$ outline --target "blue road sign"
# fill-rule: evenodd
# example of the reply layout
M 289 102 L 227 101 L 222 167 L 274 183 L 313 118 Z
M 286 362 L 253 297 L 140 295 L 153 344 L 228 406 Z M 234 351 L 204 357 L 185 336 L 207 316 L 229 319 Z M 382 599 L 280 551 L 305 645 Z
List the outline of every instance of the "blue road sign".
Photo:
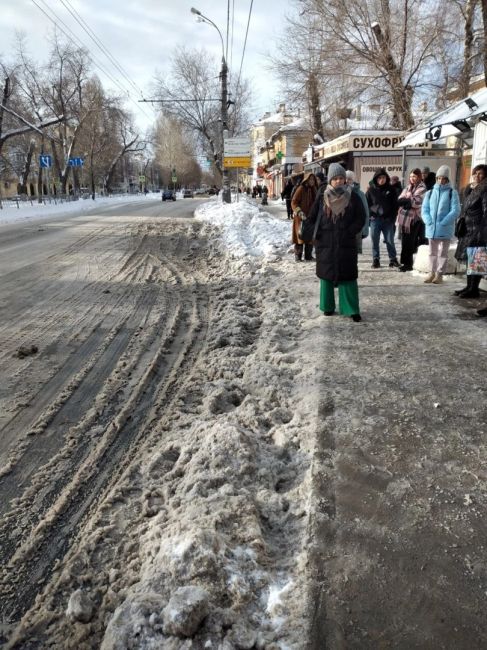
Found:
M 83 166 L 84 160 L 83 158 L 79 157 L 75 157 L 73 158 L 69 158 L 68 161 L 68 166 L 76 167 L 80 167 Z
M 39 156 L 40 166 L 42 168 L 48 168 L 52 167 L 52 159 L 51 155 L 46 155 L 42 154 Z

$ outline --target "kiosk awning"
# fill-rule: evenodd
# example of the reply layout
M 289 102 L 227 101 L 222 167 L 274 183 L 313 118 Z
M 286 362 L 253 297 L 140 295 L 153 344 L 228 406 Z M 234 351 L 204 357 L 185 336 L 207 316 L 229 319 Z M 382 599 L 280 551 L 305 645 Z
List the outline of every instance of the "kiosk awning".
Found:
M 429 117 L 427 122 L 422 125 L 417 129 L 406 134 L 404 140 L 395 147 L 402 148 L 410 146 L 415 146 L 427 142 L 435 141 L 439 139 L 468 132 L 472 130 L 474 124 L 480 119 L 487 121 L 487 88 L 484 88 L 444 110 L 434 114 Z

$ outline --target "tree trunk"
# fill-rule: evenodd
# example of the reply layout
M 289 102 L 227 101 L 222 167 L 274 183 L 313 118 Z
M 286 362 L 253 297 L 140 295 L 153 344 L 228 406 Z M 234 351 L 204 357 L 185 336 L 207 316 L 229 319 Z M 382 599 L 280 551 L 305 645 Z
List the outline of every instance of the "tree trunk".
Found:
M 374 22 L 372 29 L 380 49 L 377 52 L 377 56 L 384 70 L 384 74 L 391 91 L 392 113 L 392 126 L 399 129 L 408 130 L 414 126 L 414 119 L 412 113 L 412 104 L 413 92 L 411 87 L 406 86 L 402 78 L 401 72 L 397 65 L 392 53 L 390 43 L 383 33 L 379 24 Z
M 487 0 L 481 0 L 482 15 L 483 27 L 483 58 L 484 78 L 484 82 L 487 87 Z
M 308 86 L 309 104 L 313 135 L 317 134 L 323 137 L 323 127 L 320 106 L 320 98 L 318 86 L 318 82 L 315 72 L 310 72 L 308 80 Z
M 31 140 L 27 154 L 25 160 L 23 169 L 21 173 L 20 182 L 20 194 L 28 194 L 27 185 L 28 177 L 30 173 L 30 169 L 33 155 L 35 148 L 35 141 Z
M 460 97 L 467 97 L 469 94 L 472 72 L 473 51 L 474 39 L 474 17 L 477 0 L 467 0 L 465 7 L 464 41 L 464 46 L 463 63 L 461 75 L 459 82 L 459 89 Z

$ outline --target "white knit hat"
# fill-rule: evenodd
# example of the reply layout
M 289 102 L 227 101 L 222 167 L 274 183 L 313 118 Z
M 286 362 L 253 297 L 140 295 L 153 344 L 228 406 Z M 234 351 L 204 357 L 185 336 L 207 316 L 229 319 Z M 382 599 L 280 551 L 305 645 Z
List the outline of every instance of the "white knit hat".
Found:
M 451 171 L 448 165 L 443 165 L 441 166 L 440 166 L 436 173 L 436 177 L 444 177 L 450 179 L 451 177 Z

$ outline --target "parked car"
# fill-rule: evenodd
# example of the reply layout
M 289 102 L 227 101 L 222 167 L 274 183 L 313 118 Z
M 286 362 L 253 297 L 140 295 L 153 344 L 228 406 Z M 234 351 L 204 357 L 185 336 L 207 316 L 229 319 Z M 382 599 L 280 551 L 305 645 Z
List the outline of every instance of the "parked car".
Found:
M 162 196 L 162 201 L 170 200 L 175 201 L 176 199 L 176 194 L 173 190 L 169 189 L 167 189 L 163 191 Z
M 183 192 L 183 198 L 193 198 L 193 192 L 189 189 L 184 189 Z

